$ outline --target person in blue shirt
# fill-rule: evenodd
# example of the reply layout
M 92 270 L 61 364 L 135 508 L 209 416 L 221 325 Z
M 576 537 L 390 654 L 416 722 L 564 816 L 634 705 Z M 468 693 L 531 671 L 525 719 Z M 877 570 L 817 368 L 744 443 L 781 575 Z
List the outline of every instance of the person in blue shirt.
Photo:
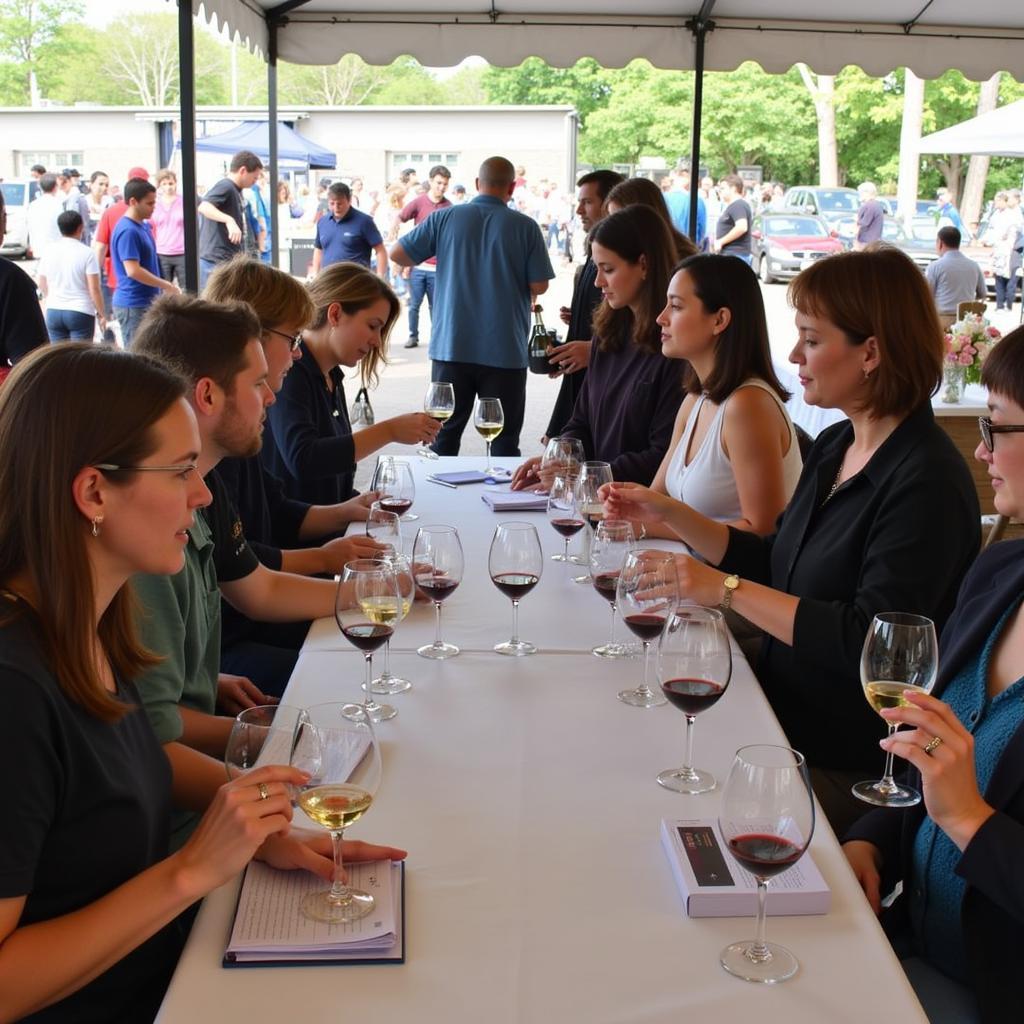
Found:
M 328 192 L 328 207 L 331 215 L 321 218 L 317 223 L 313 259 L 313 275 L 317 274 L 324 267 L 341 262 L 353 262 L 371 268 L 371 252 L 376 258 L 376 272 L 382 279 L 386 279 L 388 256 L 382 237 L 372 217 L 352 206 L 350 188 L 346 183 L 334 182 Z
M 148 180 L 132 179 L 126 184 L 124 195 L 128 208 L 115 227 L 111 238 L 110 249 L 117 285 L 112 297 L 113 311 L 120 325 L 124 347 L 130 348 L 133 336 L 146 311 L 162 290 L 174 293 L 181 292 L 177 285 L 160 277 L 159 263 L 154 240 L 146 221 L 152 217 L 156 201 L 156 188 Z
M 506 206 L 514 191 L 515 169 L 507 159 L 492 156 L 481 165 L 476 182 L 477 196 L 469 203 L 436 211 L 393 247 L 389 258 L 398 265 L 412 267 L 433 256 L 439 257 L 429 354 L 432 360 L 432 380 L 453 383 L 456 407 L 432 446 L 439 455 L 455 455 L 459 451 L 461 435 L 472 413 L 477 395 L 501 399 L 505 426 L 491 447 L 495 455 L 517 455 L 525 408 L 527 353 L 531 306 L 536 297 L 546 292 L 554 274 L 539 226 L 532 219 Z
M 690 238 L 690 215 L 692 191 L 690 189 L 690 172 L 679 169 L 672 173 L 673 187 L 664 196 L 673 224 L 677 230 Z M 695 236 L 691 239 L 699 249 L 703 248 L 707 230 L 707 211 L 703 198 L 697 194 L 697 215 Z
M 954 203 L 952 194 L 945 188 L 939 188 L 936 194 L 939 205 L 938 218 L 938 226 L 952 226 L 958 229 L 963 236 L 970 237 L 970 233 L 966 231 L 959 213 Z

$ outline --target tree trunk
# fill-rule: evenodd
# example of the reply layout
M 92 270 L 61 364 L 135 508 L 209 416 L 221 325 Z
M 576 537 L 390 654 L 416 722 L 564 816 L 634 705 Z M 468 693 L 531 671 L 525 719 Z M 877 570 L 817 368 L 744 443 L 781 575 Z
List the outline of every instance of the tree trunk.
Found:
M 973 155 L 970 159 L 960 210 L 962 220 L 965 225 L 974 231 L 980 218 L 984 191 L 991 157 L 983 155 Z M 998 103 L 998 96 L 1001 72 L 998 72 L 981 85 L 977 111 L 979 115 L 995 109 Z
M 920 163 L 919 146 L 923 118 L 924 80 L 917 76 L 907 67 L 905 73 L 904 104 L 900 143 L 900 163 L 897 195 L 898 203 L 898 215 L 903 222 L 909 225 L 916 211 Z
M 826 187 L 836 187 L 838 183 L 838 166 L 835 124 L 834 76 L 818 75 L 816 80 L 806 64 L 799 63 L 797 67 L 814 103 L 817 121 L 819 157 L 819 184 Z

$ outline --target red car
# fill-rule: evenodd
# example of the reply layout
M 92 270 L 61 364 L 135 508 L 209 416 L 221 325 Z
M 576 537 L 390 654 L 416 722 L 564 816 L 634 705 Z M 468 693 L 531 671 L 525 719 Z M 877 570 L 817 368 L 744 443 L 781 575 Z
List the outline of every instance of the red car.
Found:
M 819 217 L 796 213 L 765 213 L 754 218 L 752 229 L 753 266 L 764 283 L 793 278 L 813 261 L 845 250 L 837 232 L 833 230 Z

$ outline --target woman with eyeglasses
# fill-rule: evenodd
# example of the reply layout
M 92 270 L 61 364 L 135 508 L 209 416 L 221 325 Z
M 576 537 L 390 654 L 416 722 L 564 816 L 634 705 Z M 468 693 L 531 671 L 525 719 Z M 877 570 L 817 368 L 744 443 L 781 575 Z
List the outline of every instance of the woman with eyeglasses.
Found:
M 940 641 L 939 677 L 932 696 L 907 695 L 909 705 L 881 713 L 885 719 L 905 727 L 881 744 L 909 762 L 908 769 L 923 794 L 923 802 L 901 814 L 874 811 L 856 823 L 843 849 L 874 909 L 900 880 L 903 893 L 881 918 L 932 1020 L 1004 1022 L 1019 1017 L 1018 957 L 1024 941 L 1024 671 L 1024 539 L 992 544 L 971 567 Z M 988 467 L 998 513 L 1018 520 L 1024 517 L 1024 331 L 1021 327 L 998 343 L 982 368 L 982 383 L 988 388 L 990 416 L 981 420 L 982 439 L 974 456 Z
M 353 431 L 349 420 L 342 368 L 359 366 L 363 387 L 374 387 L 386 358 L 387 341 L 400 312 L 400 302 L 390 287 L 367 268 L 344 261 L 327 267 L 310 284 L 309 291 L 315 310 L 314 319 L 301 330 L 298 362 L 285 380 L 274 405 L 268 411 L 268 426 L 261 455 L 268 470 L 281 480 L 289 497 L 315 504 L 329 505 L 347 501 L 356 495 L 353 484 L 357 462 L 390 443 L 429 444 L 439 432 L 440 423 L 421 412 L 405 414 Z
M 183 916 L 196 901 L 237 874 L 255 854 L 280 867 L 303 867 L 330 879 L 334 869 L 325 844 L 306 845 L 285 835 L 292 815 L 289 788 L 302 774 L 286 766 L 263 767 L 222 785 L 208 758 L 180 744 L 159 745 L 141 706 L 134 680 L 157 660 L 139 641 L 131 577 L 137 573 L 175 574 L 182 568 L 188 528 L 211 494 L 196 470 L 200 434 L 181 379 L 165 367 L 109 347 L 71 344 L 40 349 L 19 363 L 0 394 L 0 687 L 0 771 L 5 779 L 4 811 L 0 818 L 0 1013 L 3 1019 L 87 1023 L 152 1021 L 187 931 Z M 189 840 L 172 855 L 167 848 L 172 805 L 206 811 Z M 402 856 L 399 850 L 356 848 L 356 856 Z

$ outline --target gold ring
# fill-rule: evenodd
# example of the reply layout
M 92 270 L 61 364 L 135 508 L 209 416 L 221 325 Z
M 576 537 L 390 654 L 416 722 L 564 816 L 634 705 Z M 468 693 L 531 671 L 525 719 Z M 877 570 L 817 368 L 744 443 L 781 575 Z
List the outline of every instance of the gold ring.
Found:
M 259 799 L 264 800 L 268 799 L 270 795 L 268 787 L 266 783 L 260 782 L 257 787 L 259 794 Z
M 923 749 L 928 756 L 932 756 L 934 750 L 935 750 L 943 743 L 943 739 L 937 735 L 932 738 Z

